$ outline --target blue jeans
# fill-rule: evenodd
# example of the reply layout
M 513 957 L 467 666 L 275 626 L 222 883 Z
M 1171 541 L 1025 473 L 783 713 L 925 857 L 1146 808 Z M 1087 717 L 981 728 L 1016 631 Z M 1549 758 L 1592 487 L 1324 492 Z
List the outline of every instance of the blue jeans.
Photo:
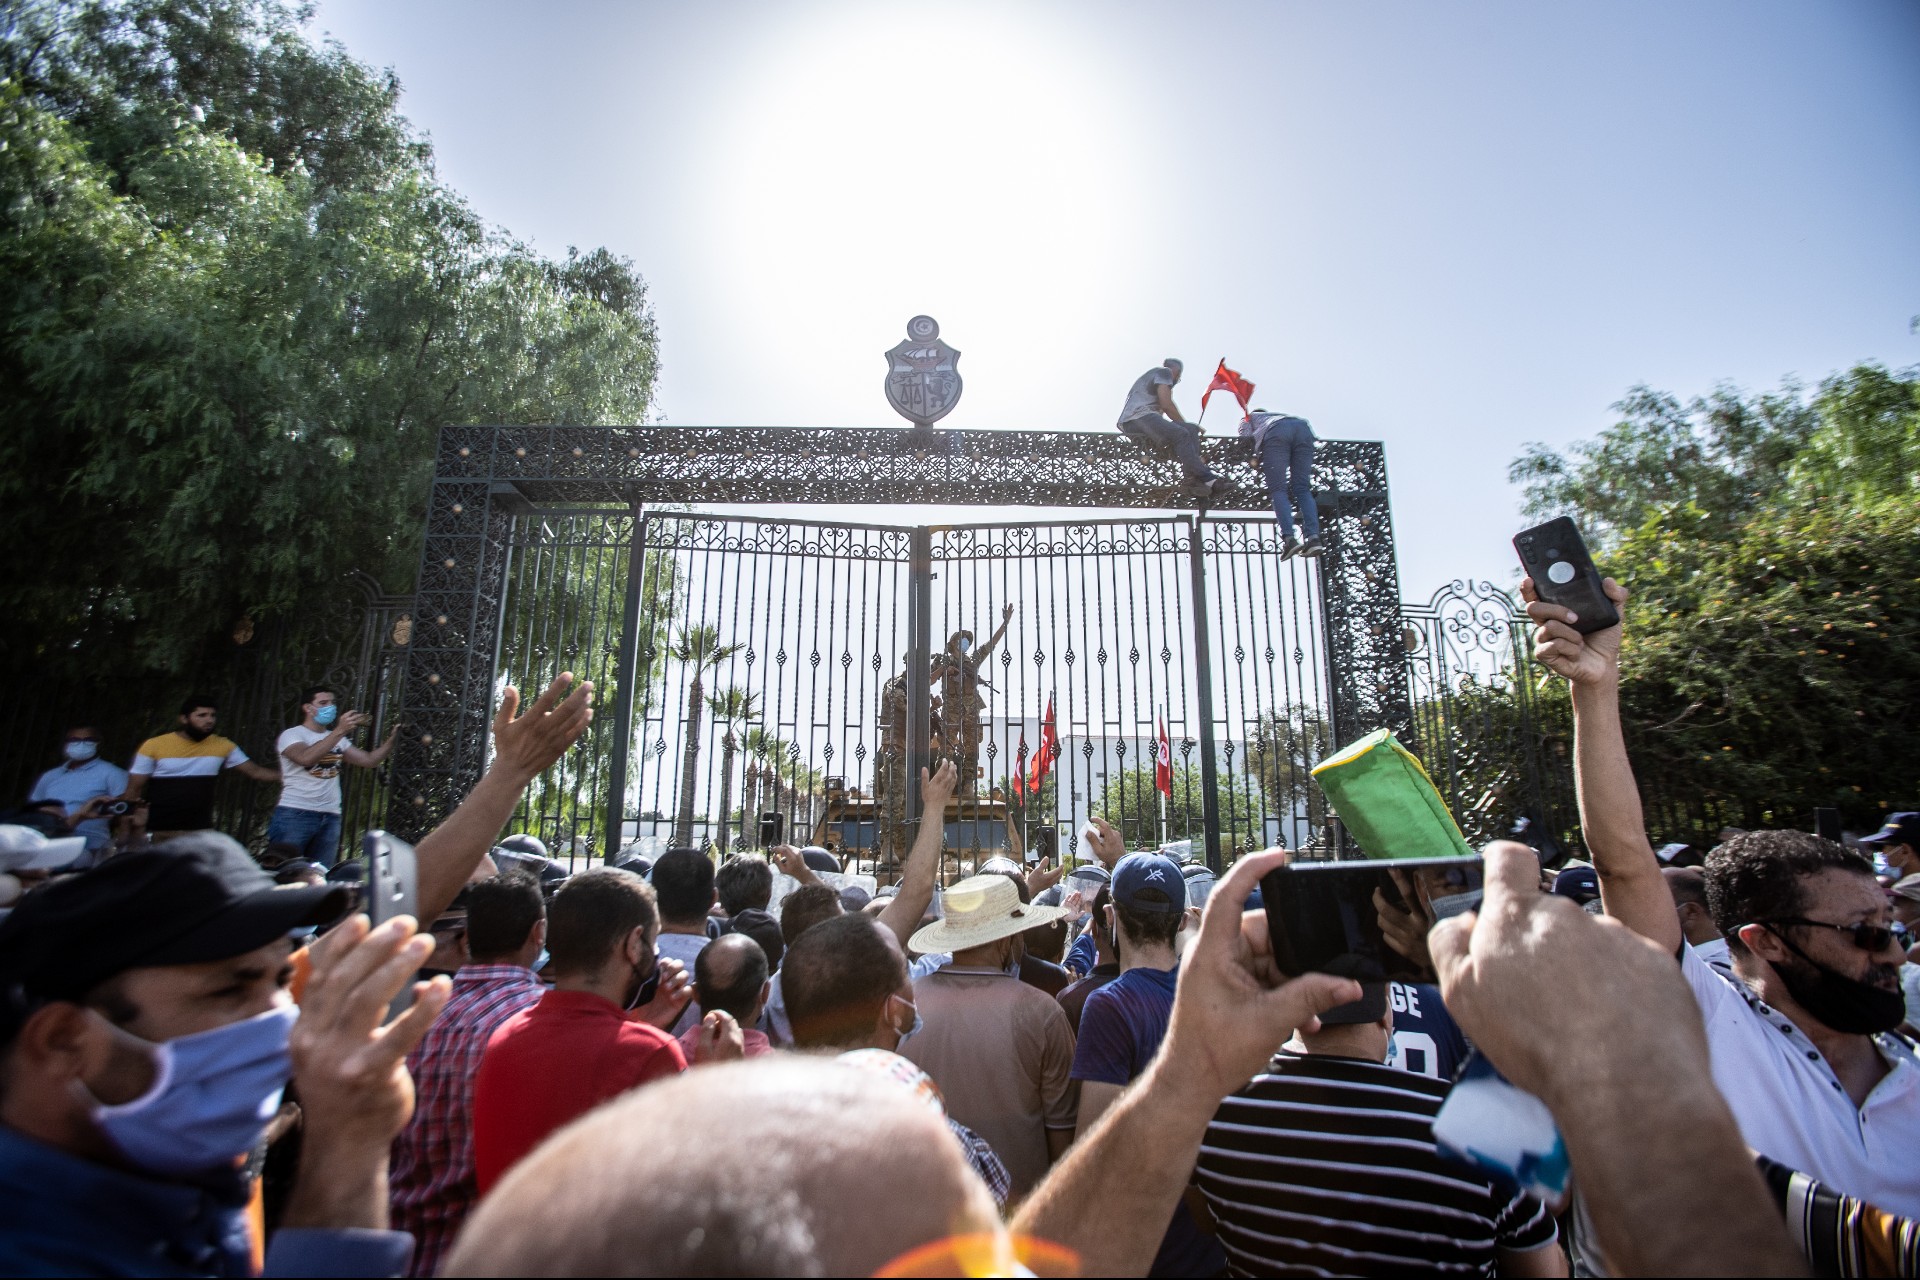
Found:
M 1293 507 L 1297 506 L 1304 535 L 1309 540 L 1320 535 L 1319 513 L 1311 488 L 1314 436 L 1307 421 L 1296 416 L 1273 419 L 1267 430 L 1262 445 L 1262 461 L 1275 513 L 1283 535 L 1290 539 L 1294 534 Z
M 1197 483 L 1214 479 L 1214 474 L 1206 465 L 1201 455 L 1197 429 L 1187 424 L 1177 423 L 1163 414 L 1154 413 L 1134 418 L 1120 425 L 1121 433 L 1156 450 L 1172 452 L 1189 480 Z
M 317 812 L 277 805 L 272 812 L 267 835 L 268 843 L 292 846 L 298 850 L 298 855 L 331 868 L 337 854 L 341 828 L 340 814 Z

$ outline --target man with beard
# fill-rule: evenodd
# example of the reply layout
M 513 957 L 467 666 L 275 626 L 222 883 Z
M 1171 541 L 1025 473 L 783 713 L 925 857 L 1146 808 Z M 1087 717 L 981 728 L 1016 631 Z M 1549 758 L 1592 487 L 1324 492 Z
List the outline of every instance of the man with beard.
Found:
M 133 762 L 124 799 L 130 802 L 145 799 L 149 804 L 147 824 L 151 840 L 158 842 L 186 832 L 212 829 L 215 785 L 224 769 L 236 769 L 255 781 L 280 783 L 280 771 L 255 764 L 235 742 L 214 733 L 218 705 L 208 697 L 198 695 L 187 698 L 181 706 L 176 729 L 143 741 Z
M 1668 886 L 1645 832 L 1641 803 L 1622 737 L 1618 693 L 1622 625 L 1581 636 L 1568 609 L 1541 602 L 1529 580 L 1521 585 L 1533 622 L 1536 657 L 1571 683 L 1581 823 L 1594 858 L 1606 913 L 1676 957 L 1705 1022 L 1715 1082 L 1729 1104 L 1747 1144 L 1761 1154 L 1886 1212 L 1920 1216 L 1920 1181 L 1911 1174 L 1910 1155 L 1920 1142 L 1920 1064 L 1911 1047 L 1891 1034 L 1905 1012 L 1897 974 L 1904 957 L 1891 929 L 1892 911 L 1868 861 L 1833 842 L 1798 831 L 1755 831 L 1738 834 L 1715 849 L 1704 867 L 1709 912 L 1728 946 L 1732 972 L 1719 973 L 1687 946 Z M 1628 592 L 1608 579 L 1608 597 L 1623 605 Z

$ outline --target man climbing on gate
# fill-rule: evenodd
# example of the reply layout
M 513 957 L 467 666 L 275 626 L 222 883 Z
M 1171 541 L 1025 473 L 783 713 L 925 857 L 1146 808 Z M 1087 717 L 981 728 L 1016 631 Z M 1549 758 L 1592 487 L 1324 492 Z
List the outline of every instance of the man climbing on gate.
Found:
M 1155 451 L 1173 453 L 1193 489 L 1205 500 L 1219 495 L 1228 485 L 1228 481 L 1212 472 L 1203 460 L 1199 446 L 1199 428 L 1187 423 L 1172 399 L 1171 389 L 1180 379 L 1184 365 L 1179 359 L 1170 357 L 1135 380 L 1129 392 L 1118 421 L 1118 429 L 1129 438 Z
M 1303 418 L 1253 409 L 1241 426 L 1241 435 L 1251 441 L 1255 457 L 1261 462 L 1268 484 L 1271 501 L 1283 536 L 1282 558 L 1298 554 L 1311 557 L 1321 553 L 1319 510 L 1311 488 L 1315 437 L 1308 422 Z M 1304 542 L 1295 539 L 1293 508 L 1298 508 Z

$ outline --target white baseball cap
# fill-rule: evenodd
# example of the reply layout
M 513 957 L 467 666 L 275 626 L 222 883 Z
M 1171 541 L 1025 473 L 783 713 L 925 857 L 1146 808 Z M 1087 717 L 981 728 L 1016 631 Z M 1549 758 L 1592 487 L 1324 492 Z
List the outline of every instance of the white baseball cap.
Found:
M 78 836 L 50 839 L 37 829 L 21 825 L 0 824 L 0 871 L 10 872 L 55 869 L 71 864 L 83 855 L 86 845 L 86 837 Z

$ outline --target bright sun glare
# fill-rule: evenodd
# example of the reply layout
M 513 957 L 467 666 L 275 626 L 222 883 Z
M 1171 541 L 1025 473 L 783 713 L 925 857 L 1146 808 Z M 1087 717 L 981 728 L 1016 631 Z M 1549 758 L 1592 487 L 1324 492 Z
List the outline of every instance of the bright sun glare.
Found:
M 1084 38 L 1025 11 L 888 8 L 859 8 L 764 36 L 734 73 L 745 90 L 711 136 L 712 215 L 700 237 L 715 260 L 712 282 L 739 302 L 736 312 L 763 343 L 778 338 L 804 366 L 810 343 L 832 341 L 833 364 L 844 362 L 846 336 L 930 310 L 963 349 L 975 344 L 968 373 L 989 373 L 993 362 L 1081 341 L 1098 348 L 1113 334 L 1137 247 L 1152 240 L 1156 146 L 1115 76 L 1103 77 Z M 1002 394 L 1020 394 L 1002 377 Z

